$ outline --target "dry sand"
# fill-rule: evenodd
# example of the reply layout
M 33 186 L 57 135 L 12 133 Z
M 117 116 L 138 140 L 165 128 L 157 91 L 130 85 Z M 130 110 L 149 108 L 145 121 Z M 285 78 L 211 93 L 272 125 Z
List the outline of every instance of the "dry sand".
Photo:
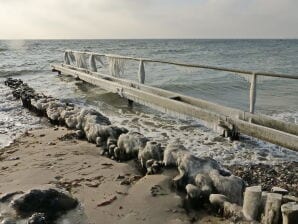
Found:
M 65 128 L 53 128 L 34 130 L 26 133 L 9 146 L 0 150 L 0 194 L 16 191 L 24 191 L 42 186 L 51 185 L 61 187 L 66 189 L 81 202 L 81 207 L 60 219 L 60 223 L 92 223 L 96 224 L 133 223 L 167 223 L 171 224 L 186 223 L 228 223 L 227 221 L 204 212 L 186 212 L 182 205 L 182 199 L 171 188 L 171 177 L 177 174 L 175 170 L 169 170 L 159 175 L 150 175 L 142 177 L 138 170 L 134 161 L 126 163 L 119 163 L 99 155 L 99 148 L 85 141 L 75 139 L 61 140 L 60 138 L 71 132 Z

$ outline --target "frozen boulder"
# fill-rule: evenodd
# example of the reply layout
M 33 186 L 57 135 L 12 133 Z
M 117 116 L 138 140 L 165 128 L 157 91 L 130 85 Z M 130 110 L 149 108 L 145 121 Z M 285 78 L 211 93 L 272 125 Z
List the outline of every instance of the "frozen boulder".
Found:
M 209 173 L 209 175 L 213 183 L 213 185 L 217 192 L 224 195 L 228 197 L 231 203 L 235 203 L 239 205 L 242 205 L 243 196 L 243 193 L 245 185 L 244 181 L 240 178 L 236 176 L 232 175 L 228 176 L 224 176 L 219 173 L 218 170 L 214 170 Z
M 130 133 L 120 135 L 117 144 L 118 147 L 117 152 L 117 159 L 122 160 L 126 160 L 130 159 L 135 158 L 137 157 L 140 150 L 144 149 L 145 146 L 148 140 L 146 137 L 139 133 L 135 132 L 128 132 Z
M 163 151 L 160 144 L 157 143 L 153 141 L 148 141 L 144 149 L 139 150 L 138 157 L 138 158 L 140 162 L 142 167 L 144 168 L 148 168 L 146 165 L 147 161 L 152 159 L 158 161 L 162 161 L 163 157 Z

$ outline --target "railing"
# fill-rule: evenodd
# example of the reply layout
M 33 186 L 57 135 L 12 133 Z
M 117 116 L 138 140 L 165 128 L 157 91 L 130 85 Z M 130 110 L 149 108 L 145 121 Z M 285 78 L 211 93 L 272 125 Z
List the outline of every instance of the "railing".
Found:
M 293 79 L 298 80 L 298 75 L 293 75 L 274 73 L 244 70 L 238 69 L 213 66 L 197 64 L 193 64 L 171 61 L 154 59 L 133 57 L 117 55 L 109 54 L 101 54 L 90 52 L 73 51 L 67 50 L 64 55 L 64 62 L 69 65 L 72 63 L 76 65 L 78 68 L 82 68 L 86 69 L 88 63 L 90 70 L 96 72 L 97 70 L 96 61 L 103 65 L 103 63 L 99 57 L 106 57 L 114 60 L 110 60 L 109 65 L 113 70 L 112 75 L 117 75 L 121 69 L 121 64 L 119 60 L 130 60 L 139 61 L 139 68 L 138 75 L 140 83 L 144 84 L 145 80 L 145 71 L 144 62 L 148 63 L 160 63 L 173 65 L 185 67 L 198 68 L 212 70 L 230 72 L 237 75 L 250 75 L 250 103 L 249 112 L 254 114 L 257 92 L 257 80 L 258 76 L 263 76 L 280 78 Z M 82 56 L 84 55 L 89 56 L 89 61 L 87 64 L 85 59 Z

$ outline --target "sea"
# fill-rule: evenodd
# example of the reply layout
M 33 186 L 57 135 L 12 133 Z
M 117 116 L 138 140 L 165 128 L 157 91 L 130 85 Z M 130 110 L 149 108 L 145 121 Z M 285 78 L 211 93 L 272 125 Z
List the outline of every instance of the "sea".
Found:
M 51 64 L 63 62 L 63 52 L 68 49 L 83 51 L 158 59 L 250 70 L 298 75 L 298 40 L 269 40 L 265 39 L 257 40 L 183 39 L 142 39 L 120 40 L 0 40 L 0 148 L 9 144 L 27 130 L 49 126 L 46 120 L 35 116 L 21 107 L 21 103 L 13 98 L 9 89 L 3 83 L 6 78 L 10 77 L 22 79 L 39 92 L 72 102 L 82 106 L 95 108 L 109 117 L 113 123 L 143 133 L 153 139 L 159 140 L 165 144 L 171 141 L 181 142 L 193 153 L 200 156 L 210 156 L 224 163 L 278 163 L 288 161 L 298 161 L 298 153 L 247 136 L 243 136 L 240 141 L 232 142 L 224 139 L 219 141 L 216 134 L 200 121 L 189 118 L 176 117 L 162 113 L 141 105 L 136 105 L 132 108 L 128 107 L 127 101 L 114 94 L 109 93 L 99 88 L 65 76 L 59 76 L 51 71 Z M 250 83 L 246 78 L 232 73 L 193 68 L 187 68 L 155 63 L 145 63 L 146 79 L 145 84 L 173 91 L 246 111 L 249 111 L 249 91 Z M 257 87 L 256 113 L 261 113 L 293 123 L 298 123 L 298 80 L 275 78 L 258 78 Z M 124 72 L 121 77 L 137 81 L 138 62 L 126 62 L 124 68 Z

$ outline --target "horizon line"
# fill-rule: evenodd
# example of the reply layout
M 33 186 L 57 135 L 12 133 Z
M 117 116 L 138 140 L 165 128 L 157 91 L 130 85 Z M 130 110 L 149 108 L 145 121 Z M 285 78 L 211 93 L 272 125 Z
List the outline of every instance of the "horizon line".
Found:
M 210 38 L 9 38 L 11 39 L 5 38 L 0 38 L 0 41 L 11 40 L 297 40 L 298 38 L 298 37 L 279 37 L 281 38 L 275 37 L 259 37 L 245 38 L 241 37 L 237 38 L 233 37 L 213 38 L 212 37 Z

